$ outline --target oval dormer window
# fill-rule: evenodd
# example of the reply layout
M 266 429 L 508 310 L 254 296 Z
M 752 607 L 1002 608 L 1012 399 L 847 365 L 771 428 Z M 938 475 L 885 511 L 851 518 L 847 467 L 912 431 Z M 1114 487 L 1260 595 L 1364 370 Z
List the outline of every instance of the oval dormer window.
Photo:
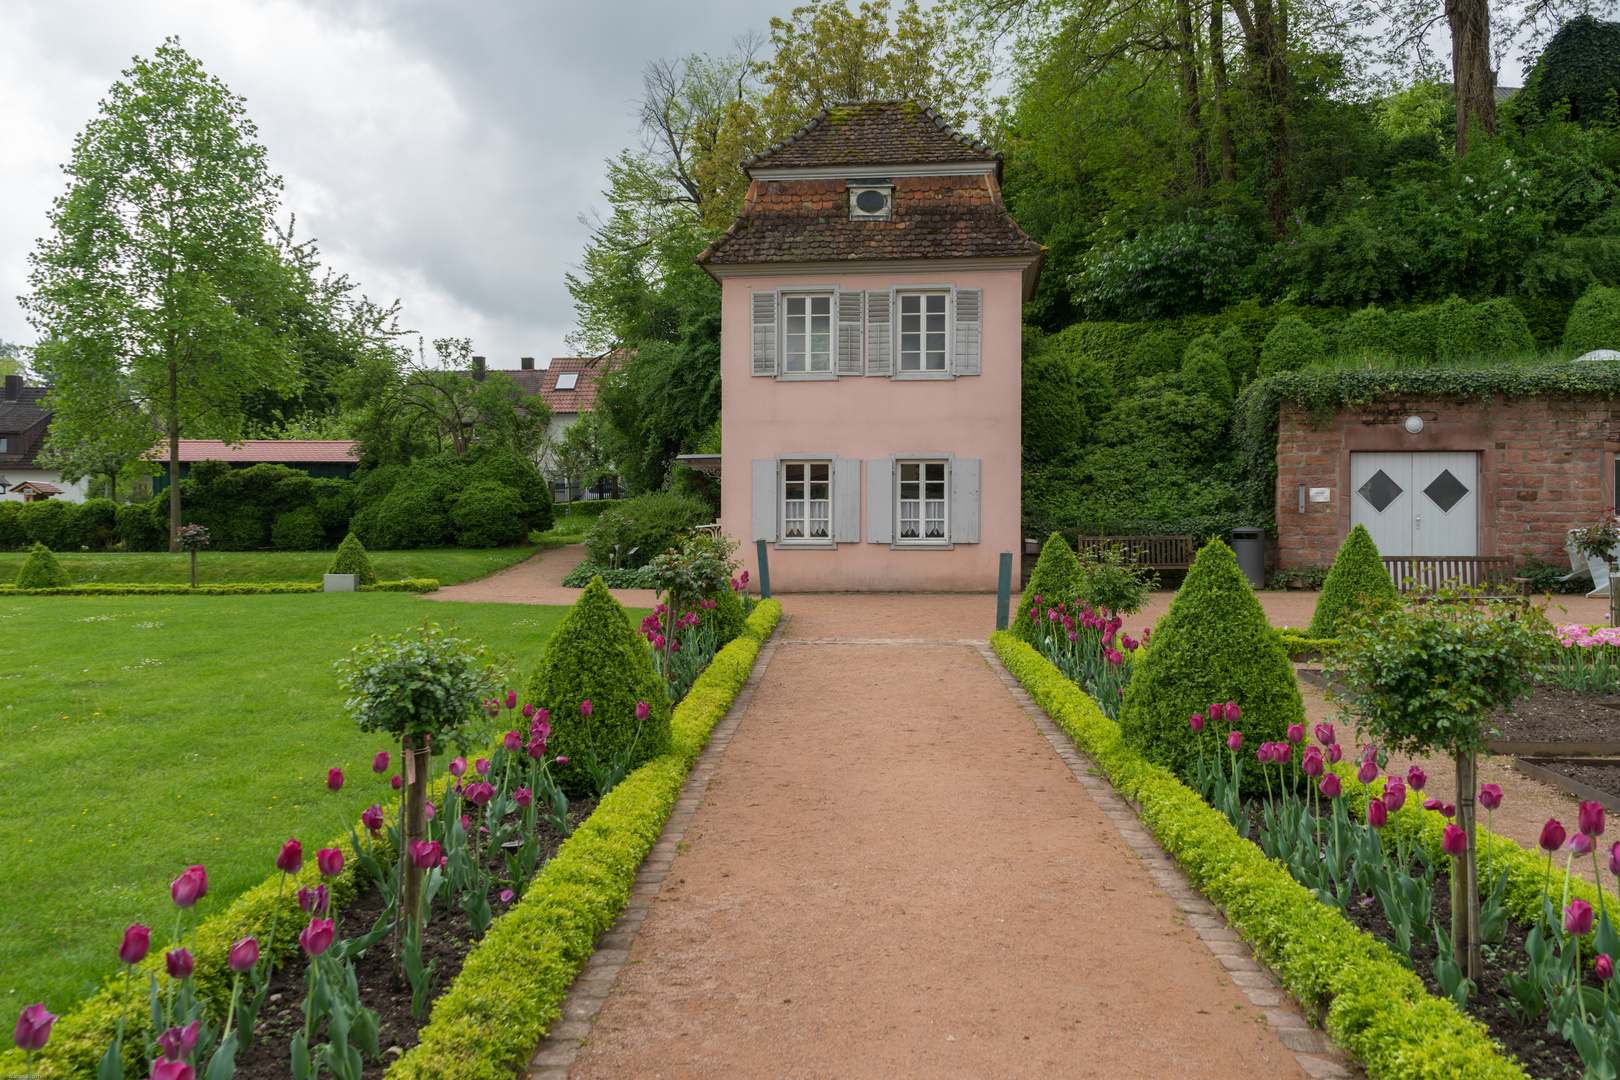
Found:
M 859 210 L 867 214 L 878 214 L 887 207 L 887 197 L 881 192 L 873 188 L 860 192 L 856 200 L 856 205 Z
M 892 208 L 892 186 L 887 179 L 848 180 L 849 204 L 849 216 L 851 220 L 890 220 Z

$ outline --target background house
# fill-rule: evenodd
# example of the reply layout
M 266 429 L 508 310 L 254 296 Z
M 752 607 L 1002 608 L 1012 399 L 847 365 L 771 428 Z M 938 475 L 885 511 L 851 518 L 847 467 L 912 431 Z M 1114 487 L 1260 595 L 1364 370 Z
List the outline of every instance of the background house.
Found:
M 521 357 L 519 369 L 488 369 L 484 357 L 474 357 L 472 378 L 482 380 L 491 370 L 508 377 L 521 388 L 526 396 L 538 396 L 552 410 L 544 446 L 537 464 L 551 485 L 555 502 L 562 502 L 603 497 L 611 492 L 584 487 L 576 478 L 565 478 L 557 473 L 554 448 L 565 432 L 583 415 L 593 411 L 601 379 L 614 368 L 614 358 L 611 354 L 600 357 L 553 357 L 545 368 L 536 368 L 534 357 Z
M 19 492 L 16 486 L 25 482 L 48 485 L 56 491 L 50 497 L 81 501 L 86 497 L 87 481 L 62 481 L 59 469 L 40 466 L 38 457 L 49 429 L 52 411 L 45 403 L 48 387 L 25 386 L 21 375 L 6 375 L 0 401 L 0 500 L 21 501 L 30 496 L 31 488 Z
M 306 472 L 310 477 L 349 479 L 358 463 L 355 440 L 246 440 L 240 443 L 228 443 L 217 440 L 181 439 L 179 443 L 180 476 L 183 480 L 189 476 L 192 463 L 207 460 L 224 462 L 236 469 L 264 463 L 280 464 Z M 167 471 L 168 445 L 164 443 L 154 448 L 150 461 L 163 468 L 153 479 L 154 493 L 166 490 L 169 480 Z

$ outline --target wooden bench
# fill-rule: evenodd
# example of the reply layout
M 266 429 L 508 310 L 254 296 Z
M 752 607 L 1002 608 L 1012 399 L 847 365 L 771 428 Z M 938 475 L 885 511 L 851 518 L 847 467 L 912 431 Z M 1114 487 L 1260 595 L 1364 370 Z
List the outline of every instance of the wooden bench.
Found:
M 1079 551 L 1096 551 L 1111 547 L 1122 548 L 1133 562 L 1156 570 L 1185 570 L 1191 567 L 1198 546 L 1194 536 L 1080 536 L 1077 545 Z M 1024 549 L 1025 556 L 1038 555 L 1045 541 L 1037 539 L 1026 539 Z M 1027 585 L 1034 563 L 1026 558 L 1022 579 Z
M 1510 556 L 1382 556 L 1382 561 L 1399 591 L 1408 592 L 1413 590 L 1432 591 L 1446 585 L 1457 585 L 1485 590 L 1487 595 L 1529 600 L 1529 580 L 1516 576 L 1514 559 Z

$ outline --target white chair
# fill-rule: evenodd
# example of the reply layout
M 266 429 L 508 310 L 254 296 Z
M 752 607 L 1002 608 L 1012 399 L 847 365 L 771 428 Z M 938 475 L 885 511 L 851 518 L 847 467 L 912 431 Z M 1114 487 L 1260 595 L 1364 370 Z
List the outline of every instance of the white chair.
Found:
M 1611 549 L 1606 558 L 1582 555 L 1577 548 L 1572 533 L 1566 536 L 1565 550 L 1569 556 L 1572 572 L 1559 580 L 1568 581 L 1575 577 L 1584 569 L 1590 573 L 1595 587 L 1587 596 L 1592 597 L 1606 597 L 1610 595 L 1610 562 L 1620 555 L 1620 544 Z

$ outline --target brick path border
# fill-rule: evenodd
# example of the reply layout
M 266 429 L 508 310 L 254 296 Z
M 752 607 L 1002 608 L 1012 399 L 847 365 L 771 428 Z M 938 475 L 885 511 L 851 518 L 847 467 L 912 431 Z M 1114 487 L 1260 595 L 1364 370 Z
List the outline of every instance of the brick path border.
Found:
M 978 651 L 1135 854 L 1139 856 L 1154 881 L 1170 896 L 1200 939 L 1261 1014 L 1311 1080 L 1346 1078 L 1363 1075 L 1346 1067 L 1347 1056 L 1322 1030 L 1311 1027 L 1272 972 L 1239 937 L 1218 909 L 1193 888 L 1172 858 L 1163 851 L 1138 819 L 1139 806 L 1118 795 L 1094 760 L 1077 748 L 1067 733 L 1033 700 L 1020 682 L 1009 672 L 987 642 L 975 642 Z
M 745 683 L 723 717 L 712 730 L 708 742 L 691 769 L 658 840 L 640 865 L 629 897 L 614 924 L 597 939 L 594 952 L 576 978 L 561 1007 L 561 1016 L 540 1042 L 527 1067 L 528 1080 L 565 1080 L 629 955 L 630 948 L 667 873 L 704 794 L 743 716 L 747 711 L 792 615 L 784 613 L 770 636 L 762 644 Z

